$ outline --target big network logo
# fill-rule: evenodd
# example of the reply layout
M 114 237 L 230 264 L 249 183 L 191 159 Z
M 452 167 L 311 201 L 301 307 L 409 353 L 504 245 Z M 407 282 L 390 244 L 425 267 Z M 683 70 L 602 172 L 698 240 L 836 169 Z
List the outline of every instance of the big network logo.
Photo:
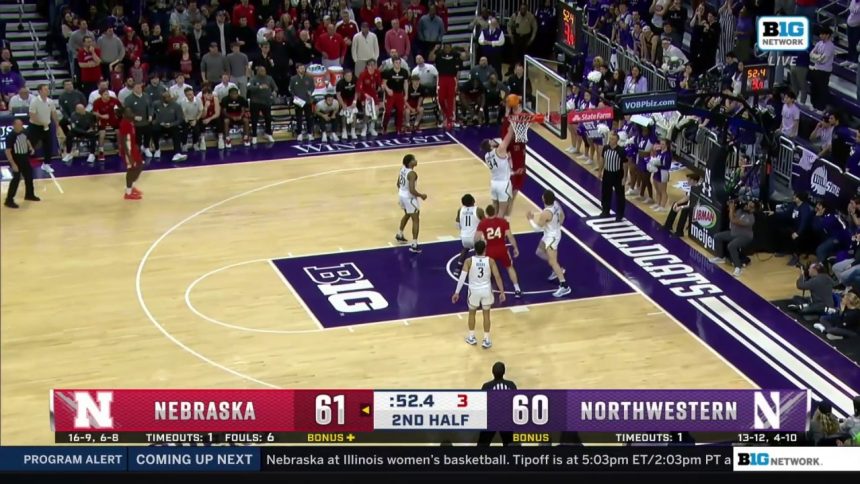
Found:
M 757 44 L 759 49 L 763 51 L 803 51 L 808 49 L 810 45 L 810 27 L 808 18 L 801 16 L 765 16 L 759 18 L 757 22 Z

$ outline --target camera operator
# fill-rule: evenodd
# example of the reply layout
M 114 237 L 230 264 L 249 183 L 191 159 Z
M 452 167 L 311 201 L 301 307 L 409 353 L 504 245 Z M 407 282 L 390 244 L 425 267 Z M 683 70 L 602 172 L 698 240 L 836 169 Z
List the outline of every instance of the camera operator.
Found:
M 754 214 L 756 207 L 755 200 L 731 200 L 728 202 L 730 226 L 729 230 L 720 232 L 714 235 L 716 257 L 710 259 L 711 263 L 720 264 L 725 262 L 724 253 L 727 246 L 734 269 L 733 274 L 736 278 L 741 275 L 742 269 L 741 251 L 752 243 L 754 237 L 753 232 L 753 227 L 755 220 Z
M 799 311 L 803 315 L 819 315 L 834 309 L 833 287 L 834 283 L 831 277 L 825 273 L 823 263 L 817 262 L 806 267 L 800 266 L 800 274 L 795 285 L 799 289 L 810 292 L 810 297 L 794 296 L 794 303 L 789 305 L 788 309 Z

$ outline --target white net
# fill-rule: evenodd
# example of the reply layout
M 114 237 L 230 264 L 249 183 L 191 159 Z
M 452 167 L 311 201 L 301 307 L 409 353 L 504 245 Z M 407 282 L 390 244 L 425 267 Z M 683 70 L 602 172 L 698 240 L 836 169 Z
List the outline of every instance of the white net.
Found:
M 531 122 L 531 116 L 527 115 L 512 115 L 510 118 L 510 124 L 514 134 L 514 141 L 520 143 L 524 143 L 528 141 L 528 134 Z

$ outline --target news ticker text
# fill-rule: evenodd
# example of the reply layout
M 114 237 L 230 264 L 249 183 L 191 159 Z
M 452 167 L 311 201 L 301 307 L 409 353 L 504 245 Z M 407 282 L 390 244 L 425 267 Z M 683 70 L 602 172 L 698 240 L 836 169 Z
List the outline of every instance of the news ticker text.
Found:
M 714 446 L 664 447 L 589 447 L 560 445 L 548 447 L 476 447 L 454 446 L 430 447 L 352 447 L 335 446 L 297 447 L 212 446 L 198 447 L 0 447 L 0 472 L 216 472 L 347 473 L 366 472 L 409 472 L 413 473 L 454 472 L 547 472 L 566 473 L 606 471 L 649 472 L 683 471 L 696 472 L 759 471 L 860 471 L 860 449 L 853 447 L 736 447 Z
M 319 433 L 297 432 L 72 432 L 55 432 L 55 443 L 89 445 L 100 444 L 197 445 L 327 444 L 362 445 L 409 444 L 438 444 L 445 442 L 460 444 L 477 443 L 481 437 L 496 432 L 478 431 L 375 431 L 371 432 L 333 432 Z M 805 441 L 803 434 L 781 432 L 727 433 L 654 432 L 644 433 L 622 432 L 610 433 L 570 432 L 533 433 L 508 432 L 504 435 L 511 443 L 524 445 L 575 444 L 686 445 L 711 443 L 716 444 L 769 445 L 801 445 Z

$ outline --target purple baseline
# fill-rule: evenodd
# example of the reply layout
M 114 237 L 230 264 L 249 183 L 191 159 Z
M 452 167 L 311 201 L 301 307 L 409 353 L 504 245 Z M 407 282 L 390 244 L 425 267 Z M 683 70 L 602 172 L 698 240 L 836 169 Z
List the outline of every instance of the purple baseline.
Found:
M 857 365 L 721 269 L 710 264 L 704 256 L 682 241 L 671 237 L 648 215 L 632 204 L 627 204 L 626 218 L 670 251 L 722 289 L 726 295 L 825 369 L 854 389 L 860 388 L 860 372 Z M 664 309 L 762 388 L 791 388 L 796 386 L 777 370 L 751 353 L 749 349 L 693 307 L 674 294 L 597 233 L 575 217 L 568 217 L 564 225 L 571 233 L 638 286 Z M 573 162 L 549 142 L 534 136 L 529 142 L 529 146 L 546 159 L 551 165 L 592 194 L 600 194 L 600 181 L 584 168 Z M 456 138 L 477 155 L 480 141 L 495 131 L 491 129 L 477 129 L 458 132 Z M 539 200 L 544 189 L 536 180 L 534 173 L 530 172 L 522 193 L 532 200 Z M 832 381 L 813 368 L 824 379 Z M 841 408 L 845 412 L 852 412 L 850 408 Z

